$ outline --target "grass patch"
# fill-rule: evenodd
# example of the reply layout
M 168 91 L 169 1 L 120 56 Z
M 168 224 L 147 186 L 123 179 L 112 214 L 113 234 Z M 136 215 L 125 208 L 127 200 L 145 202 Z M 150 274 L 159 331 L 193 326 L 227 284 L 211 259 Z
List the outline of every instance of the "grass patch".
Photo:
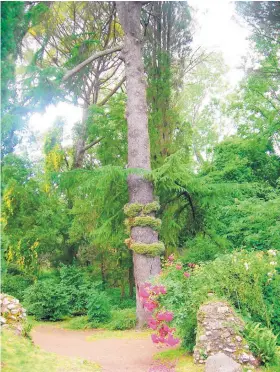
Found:
M 154 355 L 154 359 L 163 363 L 166 362 L 174 362 L 175 365 L 176 363 L 176 372 L 200 372 L 204 371 L 204 366 L 194 364 L 192 355 L 181 348 L 176 348 L 178 349 L 172 349 L 163 351 L 158 353 Z
M 75 358 L 70 358 L 59 356 L 53 353 L 48 353 L 33 345 L 29 339 L 17 336 L 11 330 L 3 330 L 1 335 L 2 361 L 2 370 L 5 372 L 28 372 L 32 371 L 49 372 L 100 372 L 101 368 L 96 364 L 88 361 Z
M 61 327 L 65 329 L 75 330 L 94 329 L 120 330 L 126 330 L 135 328 L 136 324 L 136 318 L 135 309 L 120 309 L 118 310 L 113 310 L 111 319 L 105 323 L 94 322 L 90 322 L 87 316 L 81 316 L 67 319 L 67 320 L 57 323 Z

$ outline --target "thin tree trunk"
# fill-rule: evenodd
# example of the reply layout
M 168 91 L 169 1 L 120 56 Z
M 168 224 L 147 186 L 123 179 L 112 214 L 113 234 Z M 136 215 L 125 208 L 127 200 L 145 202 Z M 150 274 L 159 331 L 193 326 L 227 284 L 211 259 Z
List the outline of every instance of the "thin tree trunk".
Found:
M 84 157 L 84 150 L 86 139 L 87 124 L 88 114 L 88 103 L 84 102 L 83 109 L 83 114 L 82 121 L 81 125 L 79 129 L 79 136 L 76 144 L 75 151 L 73 166 L 74 169 L 83 167 L 82 166 Z
M 125 64 L 125 69 L 127 84 L 127 111 L 128 133 L 128 164 L 130 168 L 139 168 L 147 170 L 151 170 L 150 161 L 150 151 L 146 95 L 146 85 L 144 73 L 144 67 L 142 59 L 141 40 L 141 28 L 140 24 L 141 2 L 117 2 L 116 4 L 121 24 L 125 33 L 125 39 L 123 53 Z M 151 257 L 133 252 L 134 273 L 136 288 L 136 295 L 138 327 L 143 327 L 147 319 L 148 314 L 145 311 L 138 295 L 140 285 L 159 273 L 160 271 L 160 257 Z M 128 176 L 129 202 L 133 203 L 137 202 L 143 204 L 149 203 L 153 201 L 153 184 L 140 175 L 133 174 Z M 152 229 L 148 227 L 133 227 L 131 230 L 131 237 L 135 242 L 150 243 L 158 242 L 158 234 Z

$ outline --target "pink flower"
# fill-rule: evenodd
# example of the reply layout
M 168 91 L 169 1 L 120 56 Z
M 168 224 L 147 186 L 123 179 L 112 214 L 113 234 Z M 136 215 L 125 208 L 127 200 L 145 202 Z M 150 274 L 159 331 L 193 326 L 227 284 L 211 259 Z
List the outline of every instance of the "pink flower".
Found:
M 152 341 L 155 343 L 159 343 L 159 339 L 157 335 L 156 334 L 152 334 L 151 337 Z
M 169 334 L 167 340 L 166 339 L 166 344 L 170 346 L 174 346 L 179 343 L 179 339 L 178 338 L 174 338 L 172 334 Z
M 146 287 L 141 286 L 143 287 L 140 287 L 139 292 L 139 297 L 143 298 L 144 299 L 149 297 L 149 294 L 145 288 Z
M 161 294 L 166 294 L 167 292 L 165 287 L 164 286 L 160 286 L 160 290 Z
M 165 319 L 168 323 L 169 322 L 173 320 L 173 313 L 172 312 L 168 312 L 168 310 L 165 314 Z
M 148 320 L 148 325 L 151 329 L 156 330 L 157 328 L 158 323 L 155 319 L 151 318 Z
M 166 311 L 167 312 L 159 313 L 157 315 L 157 319 L 160 321 L 166 321 L 168 322 L 172 320 L 173 318 L 173 313 Z
M 181 264 L 177 264 L 176 267 L 177 270 L 181 270 L 182 269 L 182 265 Z
M 161 293 L 160 287 L 158 286 L 153 286 L 155 287 L 151 287 L 151 290 L 157 295 Z
M 157 307 L 157 303 L 153 301 L 145 301 L 143 304 L 144 308 L 148 311 L 151 312 Z
M 184 275 L 186 278 L 190 277 L 190 273 L 186 272 L 184 272 Z
M 195 268 L 196 265 L 194 263 L 190 263 L 187 265 L 191 268 Z
M 168 333 L 172 331 L 171 330 L 168 326 L 167 324 L 163 324 L 162 327 L 164 331 Z
M 174 254 L 171 254 L 168 258 L 169 261 L 173 262 L 174 260 Z

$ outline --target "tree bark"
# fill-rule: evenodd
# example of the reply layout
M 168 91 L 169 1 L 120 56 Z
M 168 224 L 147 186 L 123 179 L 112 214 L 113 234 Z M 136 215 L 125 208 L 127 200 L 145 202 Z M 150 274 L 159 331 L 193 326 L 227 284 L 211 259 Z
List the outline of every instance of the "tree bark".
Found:
M 150 150 L 146 94 L 146 85 L 144 73 L 144 67 L 142 59 L 141 36 L 140 16 L 141 12 L 141 2 L 133 2 L 116 2 L 117 9 L 121 24 L 125 34 L 125 38 L 123 50 L 125 65 L 127 96 L 127 113 L 126 111 L 128 126 L 128 164 L 129 168 L 139 168 L 147 170 L 151 170 L 150 159 Z M 137 317 L 138 327 L 143 327 L 147 319 L 148 315 L 145 311 L 138 295 L 140 285 L 159 273 L 160 271 L 160 257 L 151 257 L 133 252 L 134 273 L 136 289 Z M 154 200 L 153 193 L 153 185 L 143 177 L 135 174 L 128 175 L 129 203 L 137 202 L 143 204 L 149 203 Z M 148 227 L 133 227 L 131 230 L 131 237 L 135 242 L 152 243 L 158 241 L 158 233 Z

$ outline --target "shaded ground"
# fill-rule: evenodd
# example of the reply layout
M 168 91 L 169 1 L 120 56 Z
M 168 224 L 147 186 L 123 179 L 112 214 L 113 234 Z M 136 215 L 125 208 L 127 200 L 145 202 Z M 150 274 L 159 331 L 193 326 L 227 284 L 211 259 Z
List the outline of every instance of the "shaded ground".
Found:
M 135 332 L 135 339 L 133 336 L 133 332 L 129 332 L 127 337 L 119 338 L 107 338 L 103 339 L 99 337 L 93 341 L 89 341 L 95 333 L 100 333 L 100 330 L 94 330 L 76 331 L 61 329 L 51 325 L 40 325 L 33 330 L 32 334 L 32 338 L 35 344 L 39 346 L 46 351 L 53 352 L 60 355 L 73 357 L 77 357 L 98 363 L 102 368 L 102 372 L 123 372 L 127 371 L 134 372 L 174 372 L 174 367 L 156 363 L 153 359 L 153 355 L 159 351 L 167 349 L 167 347 L 160 348 L 153 344 L 149 336 L 144 334 L 142 338 L 141 332 Z

